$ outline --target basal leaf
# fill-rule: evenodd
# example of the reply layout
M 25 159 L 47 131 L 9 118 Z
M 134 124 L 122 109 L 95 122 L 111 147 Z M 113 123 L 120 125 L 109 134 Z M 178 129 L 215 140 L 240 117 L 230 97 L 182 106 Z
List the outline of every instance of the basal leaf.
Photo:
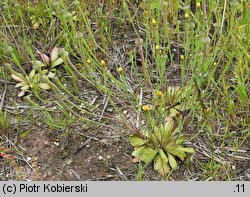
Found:
M 21 82 L 21 83 L 16 84 L 15 87 L 21 87 L 26 85 L 26 83 L 25 82 Z
M 31 87 L 27 84 L 26 84 L 22 86 L 21 89 L 22 90 L 24 91 L 29 89 Z
M 186 136 L 184 135 L 183 135 L 179 137 L 176 142 L 177 144 L 181 144 L 186 140 Z
M 172 156 L 169 152 L 168 155 L 168 157 L 169 163 L 172 169 L 175 170 L 176 170 L 178 166 L 176 161 L 174 157 L 173 158 L 173 154 Z
M 32 81 L 34 84 L 35 82 L 35 84 L 40 82 L 41 80 L 40 74 L 36 74 L 33 78 Z
M 177 156 L 178 157 L 183 161 L 187 155 L 186 154 L 186 153 L 182 151 L 177 149 L 177 147 L 171 147 L 166 150 L 173 155 Z
M 159 129 L 159 128 L 155 126 L 154 129 L 154 135 L 160 142 L 162 140 L 162 136 L 163 134 L 162 129 Z
M 36 70 L 34 69 L 33 68 L 29 74 L 29 78 L 31 79 L 35 76 Z
M 52 68 L 53 68 L 63 63 L 63 59 L 62 58 L 58 58 L 54 63 L 53 61 Z
M 162 159 L 160 155 L 158 155 L 155 157 L 154 164 L 154 170 L 157 170 L 162 177 L 164 177 L 170 172 L 170 168 L 167 162 L 166 162 Z
M 170 171 L 170 169 L 169 164 L 164 162 L 163 164 L 162 162 L 162 166 L 158 171 L 162 177 L 165 177 Z
M 143 146 L 141 145 L 145 144 L 145 140 L 139 136 L 137 135 L 133 135 L 129 137 L 129 139 L 132 145 L 135 146 Z
M 165 125 L 164 126 L 167 133 L 171 132 L 171 131 L 173 128 L 174 124 L 174 120 L 170 117 L 168 117 L 166 123 L 165 121 Z
M 50 60 L 48 56 L 46 54 L 42 54 L 40 55 L 42 59 L 44 64 L 47 66 L 50 64 Z
M 160 156 L 161 155 L 157 155 L 154 160 L 154 170 L 158 171 L 162 166 L 162 160 Z
M 54 61 L 58 60 L 59 49 L 56 47 L 54 47 L 51 52 L 50 57 L 51 55 L 51 62 L 56 62 Z
M 24 96 L 25 92 L 26 91 L 21 91 L 18 95 L 18 97 L 20 97 Z
M 50 88 L 49 84 L 45 83 L 40 83 L 39 86 L 41 89 L 46 90 L 50 89 Z
M 145 146 L 141 146 L 143 147 L 135 148 L 135 149 L 132 153 L 133 156 L 136 157 L 140 157 L 146 147 Z
M 193 153 L 196 151 L 192 148 L 190 148 L 178 147 L 177 150 L 189 153 Z
M 170 111 L 170 116 L 173 117 L 175 117 L 178 113 L 179 115 L 179 110 L 178 112 L 177 107 L 179 106 L 178 104 L 175 108 L 171 108 Z
M 34 61 L 33 64 L 34 69 L 38 71 L 40 71 L 43 66 L 44 68 L 45 64 L 44 64 L 40 61 Z
M 158 149 L 153 149 L 150 147 L 148 147 L 144 149 L 143 152 L 140 157 L 141 161 L 142 161 L 147 164 L 152 161 L 158 152 Z
M 148 138 L 148 142 L 152 144 L 153 142 L 153 144 L 158 143 L 159 140 L 154 133 L 151 133 Z
M 160 149 L 159 152 L 160 157 L 161 157 L 164 162 L 168 163 L 168 159 L 166 155 L 162 149 Z
M 179 99 L 182 94 L 182 88 L 181 88 L 177 86 L 174 88 L 174 99 L 177 101 L 179 101 Z
M 49 72 L 47 76 L 50 78 L 54 78 L 55 77 L 55 73 Z
M 11 74 L 11 77 L 15 80 L 19 82 L 24 82 L 24 80 L 20 77 L 14 74 Z
M 142 135 L 146 137 L 149 137 L 149 133 L 147 129 L 142 129 L 144 130 L 141 130 Z

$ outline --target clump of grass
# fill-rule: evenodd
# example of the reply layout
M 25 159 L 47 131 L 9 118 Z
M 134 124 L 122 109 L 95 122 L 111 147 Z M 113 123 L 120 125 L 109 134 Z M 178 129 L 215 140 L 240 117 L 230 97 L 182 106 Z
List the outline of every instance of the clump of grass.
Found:
M 0 133 L 1 135 L 4 134 L 6 135 L 7 133 L 7 131 L 10 125 L 10 115 L 6 112 L 8 111 L 4 111 L 4 113 L 1 109 L 0 111 Z
M 11 166 L 12 164 L 17 171 L 18 173 L 18 178 L 19 180 L 23 180 L 23 174 L 14 156 L 10 153 L 8 153 L 9 151 L 10 150 L 6 149 L 2 146 L 0 148 L 0 155 L 8 164 L 9 162 Z

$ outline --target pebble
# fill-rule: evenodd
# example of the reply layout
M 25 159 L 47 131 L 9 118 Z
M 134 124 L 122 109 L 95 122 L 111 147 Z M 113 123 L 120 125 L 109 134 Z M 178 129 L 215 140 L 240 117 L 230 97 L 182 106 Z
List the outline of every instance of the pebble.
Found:
M 104 157 L 100 156 L 99 155 L 98 160 L 103 160 L 103 158 Z
M 54 140 L 54 145 L 57 146 L 61 145 L 58 143 L 60 142 L 55 142 Z
M 27 159 L 27 163 L 28 162 L 32 160 L 32 158 L 31 157 L 27 157 L 26 161 Z

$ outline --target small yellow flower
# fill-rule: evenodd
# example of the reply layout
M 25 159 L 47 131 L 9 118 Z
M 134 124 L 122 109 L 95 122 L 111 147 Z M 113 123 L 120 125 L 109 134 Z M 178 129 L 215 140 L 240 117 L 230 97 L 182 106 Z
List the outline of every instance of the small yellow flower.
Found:
M 33 25 L 33 27 L 35 30 L 39 28 L 40 24 L 39 26 L 39 22 L 35 22 Z
M 157 22 L 156 21 L 153 17 L 152 22 L 152 24 L 155 26 Z
M 156 50 L 160 50 L 160 46 L 158 45 L 156 45 Z
M 211 110 L 210 108 L 206 108 L 205 111 L 205 113 L 209 114 Z
M 196 4 L 196 8 L 199 9 L 200 9 L 201 5 L 200 2 L 197 2 Z
M 92 60 L 91 59 L 87 59 L 87 63 L 90 64 L 92 63 Z
M 149 106 L 143 105 L 142 108 L 143 111 L 147 112 L 149 110 L 148 107 Z
M 218 62 L 214 62 L 213 65 L 215 66 L 217 63 Z
M 100 60 L 102 61 L 100 62 L 102 67 L 106 67 L 106 64 L 104 60 Z
M 162 50 L 160 48 L 159 52 L 160 56 L 162 54 Z
M 181 55 L 180 57 L 181 61 L 184 61 L 185 58 L 184 55 Z
M 119 67 L 118 70 L 119 73 L 122 73 L 123 72 L 123 68 L 121 67 Z
M 81 63 L 77 63 L 76 65 L 78 68 L 82 68 L 82 64 Z
M 158 90 L 160 91 L 157 91 L 157 94 L 158 98 L 162 98 L 163 96 L 163 95 L 162 91 Z
M 187 13 L 185 13 L 185 18 L 188 19 L 189 18 L 189 14 Z

